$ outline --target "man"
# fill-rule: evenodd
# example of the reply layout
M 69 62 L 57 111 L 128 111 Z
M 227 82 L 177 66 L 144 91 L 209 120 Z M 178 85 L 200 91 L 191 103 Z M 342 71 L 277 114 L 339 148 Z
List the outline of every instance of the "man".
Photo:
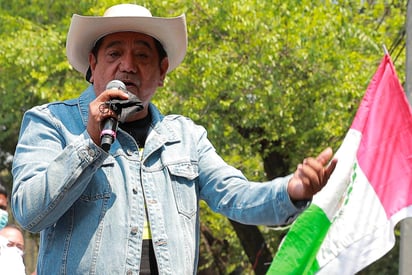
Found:
M 23 233 L 20 228 L 15 225 L 10 224 L 3 228 L 0 232 L 0 273 L 6 275 L 18 275 L 20 274 L 25 275 L 25 266 L 23 261 L 24 247 L 24 240 Z
M 8 193 L 6 189 L 0 180 L 0 209 L 5 210 L 9 209 L 8 208 Z
M 199 200 L 204 199 L 213 210 L 241 223 L 270 225 L 290 223 L 309 203 L 313 195 L 325 185 L 336 164 L 335 159 L 325 168 L 332 156 L 332 149 L 327 149 L 316 158 L 306 158 L 293 175 L 263 183 L 250 183 L 239 171 L 225 163 L 217 154 L 207 138 L 205 129 L 182 116 L 163 116 L 150 101 L 157 88 L 163 85 L 166 74 L 178 66 L 185 57 L 187 41 L 185 15 L 172 18 L 152 17 L 151 12 L 139 5 L 114 5 L 101 17 L 74 15 L 69 29 L 66 48 L 69 62 L 92 84 L 76 99 L 43 105 L 28 111 L 24 116 L 13 165 L 14 185 L 12 195 L 12 205 L 14 216 L 25 229 L 41 233 L 37 274 L 195 274 L 198 260 L 199 238 Z M 130 93 L 136 95 L 142 102 L 143 110 L 133 113 L 121 122 L 113 143 L 107 152 L 100 147 L 103 127 L 110 117 L 118 118 L 107 102 L 113 99 L 125 100 L 130 99 L 123 90 L 105 88 L 111 80 L 122 80 Z
M 8 193 L 6 189 L 0 181 L 0 230 L 6 226 L 8 222 Z

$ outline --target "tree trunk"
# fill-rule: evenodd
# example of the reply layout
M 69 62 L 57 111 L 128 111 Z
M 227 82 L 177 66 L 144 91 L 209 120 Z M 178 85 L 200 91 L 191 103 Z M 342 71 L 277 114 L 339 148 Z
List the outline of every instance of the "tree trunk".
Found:
M 247 225 L 241 224 L 231 220 L 230 221 L 245 251 L 256 275 L 265 274 L 269 268 L 273 257 L 262 235 L 257 226 Z M 264 165 L 264 169 L 268 179 L 272 179 L 281 175 L 286 175 L 288 168 L 288 158 L 280 153 L 272 150 L 269 154 L 263 157 Z M 264 140 L 261 143 L 261 153 L 263 154 L 267 148 L 274 148 L 278 147 L 280 142 Z M 248 131 L 241 129 L 240 133 L 247 137 Z
M 256 275 L 266 274 L 272 260 L 272 256 L 262 235 L 257 226 L 247 225 L 241 224 L 231 220 L 230 221 L 245 251 L 254 270 Z

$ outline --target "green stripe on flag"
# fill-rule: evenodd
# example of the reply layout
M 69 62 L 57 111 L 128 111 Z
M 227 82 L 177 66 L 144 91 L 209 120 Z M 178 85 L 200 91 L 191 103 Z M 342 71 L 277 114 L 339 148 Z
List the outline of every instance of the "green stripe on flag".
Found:
M 284 274 L 296 274 L 300 275 L 307 274 L 312 274 L 319 268 L 316 259 L 317 253 L 327 233 L 331 223 L 327 216 L 321 208 L 313 204 L 309 208 L 304 211 L 294 223 L 287 234 L 268 271 L 267 274 L 273 275 Z

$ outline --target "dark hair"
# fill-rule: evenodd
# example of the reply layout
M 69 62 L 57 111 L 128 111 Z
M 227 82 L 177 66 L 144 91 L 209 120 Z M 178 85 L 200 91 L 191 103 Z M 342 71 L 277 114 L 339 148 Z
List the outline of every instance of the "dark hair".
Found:
M 1 182 L 0 183 L 0 194 L 2 194 L 7 198 L 8 198 L 8 194 L 7 189 L 3 186 Z
M 153 38 L 154 40 L 155 46 L 158 53 L 159 59 L 159 67 L 161 63 L 161 62 L 167 55 L 166 51 L 165 51 L 163 46 L 157 39 Z M 96 42 L 94 46 L 91 51 L 92 54 L 97 58 L 98 51 L 103 41 L 104 36 L 98 40 Z M 90 66 L 89 66 L 85 76 L 85 78 L 89 83 L 92 75 L 92 74 Z
M 159 66 L 161 62 L 161 61 L 168 56 L 167 55 L 167 54 L 162 44 L 157 39 L 153 38 L 154 40 L 155 45 L 159 56 Z
M 95 44 L 91 51 L 91 52 L 95 57 L 97 60 L 97 54 L 100 47 L 103 41 L 104 36 L 103 38 L 98 39 Z M 90 66 L 90 64 L 86 73 L 85 78 L 87 81 L 91 83 L 90 79 L 91 79 L 92 74 Z

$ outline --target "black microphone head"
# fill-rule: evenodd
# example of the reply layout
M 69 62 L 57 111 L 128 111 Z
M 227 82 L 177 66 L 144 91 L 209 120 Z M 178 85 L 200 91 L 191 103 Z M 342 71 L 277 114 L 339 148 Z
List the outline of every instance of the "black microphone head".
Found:
M 113 80 L 108 83 L 107 82 L 106 89 L 107 90 L 116 89 L 126 91 L 126 86 L 122 81 L 118 80 Z

